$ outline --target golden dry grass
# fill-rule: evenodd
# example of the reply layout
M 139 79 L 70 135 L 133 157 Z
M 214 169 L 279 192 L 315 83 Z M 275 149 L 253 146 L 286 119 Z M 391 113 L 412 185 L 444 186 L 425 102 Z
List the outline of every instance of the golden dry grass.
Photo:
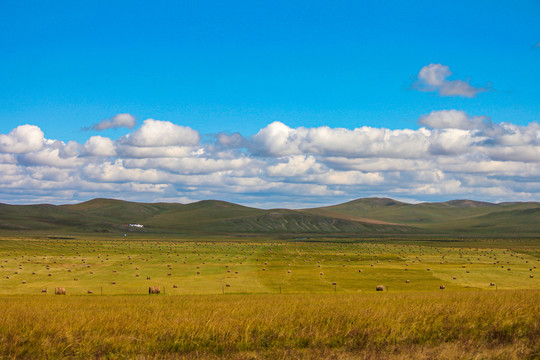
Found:
M 497 292 L 473 291 L 399 293 L 249 295 L 159 296 L 4 296 L 0 297 L 0 358 L 80 359 L 152 358 L 194 358 L 279 359 L 302 358 L 360 359 L 536 359 L 540 354 L 540 291 L 509 290 Z

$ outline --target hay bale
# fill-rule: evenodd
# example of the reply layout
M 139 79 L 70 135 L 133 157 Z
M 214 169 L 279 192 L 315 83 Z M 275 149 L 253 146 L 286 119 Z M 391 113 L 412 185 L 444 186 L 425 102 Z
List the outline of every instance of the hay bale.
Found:
M 56 287 L 55 290 L 55 295 L 66 295 L 66 291 L 65 288 L 61 287 Z
M 23 279 L 22 284 L 27 284 L 26 280 L 24 280 Z
M 178 285 L 174 284 L 173 287 L 174 288 L 178 288 Z
M 490 286 L 495 286 L 495 283 L 490 283 Z
M 385 286 L 383 285 L 377 285 L 376 287 L 376 291 L 383 291 L 385 290 Z
M 87 289 L 87 294 L 93 294 L 93 291 L 89 289 L 88 291 Z
M 445 289 L 445 286 L 444 285 L 440 285 L 440 289 L 443 290 Z
M 43 293 L 47 293 L 47 289 L 45 288 L 40 291 Z
M 408 283 L 406 284 L 410 283 L 410 280 L 406 280 L 405 283 Z
M 158 286 L 149 286 L 149 294 L 159 294 L 160 292 L 160 287 Z

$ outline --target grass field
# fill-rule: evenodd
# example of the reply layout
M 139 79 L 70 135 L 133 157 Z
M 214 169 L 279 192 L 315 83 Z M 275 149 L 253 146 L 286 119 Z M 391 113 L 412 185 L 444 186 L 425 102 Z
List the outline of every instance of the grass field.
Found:
M 0 357 L 5 358 L 322 358 L 385 358 L 450 359 L 461 358 L 534 359 L 540 357 L 540 284 L 537 267 L 540 263 L 540 246 L 535 239 L 496 240 L 492 239 L 320 239 L 316 241 L 263 239 L 152 239 L 135 236 L 115 239 L 84 236 L 73 238 L 44 237 L 0 238 Z M 161 295 L 148 295 L 148 286 L 160 286 Z M 68 296 L 54 296 L 54 287 L 65 287 Z M 375 291 L 377 285 L 385 285 L 385 291 Z

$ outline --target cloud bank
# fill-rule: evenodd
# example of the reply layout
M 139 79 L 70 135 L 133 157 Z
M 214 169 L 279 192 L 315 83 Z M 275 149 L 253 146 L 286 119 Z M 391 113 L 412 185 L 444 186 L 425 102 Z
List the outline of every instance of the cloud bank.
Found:
M 452 74 L 449 67 L 445 65 L 432 63 L 425 66 L 419 71 L 415 85 L 415 89 L 426 92 L 435 92 L 442 96 L 458 96 L 471 98 L 482 92 L 486 92 L 487 88 L 474 87 L 466 81 L 460 80 L 450 80 L 448 79 Z
M 493 123 L 485 116 L 468 114 L 457 110 L 442 110 L 419 116 L 419 129 L 391 129 L 363 126 L 353 129 L 322 127 L 290 127 L 282 122 L 272 122 L 249 138 L 237 133 L 221 133 L 206 142 L 196 129 L 166 121 L 148 119 L 137 129 L 117 139 L 94 135 L 84 143 L 47 139 L 39 127 L 32 125 L 21 125 L 6 134 L 0 134 L 0 197 L 4 203 L 34 203 L 38 202 L 69 203 L 97 197 L 112 197 L 130 200 L 184 202 L 215 198 L 261 207 L 281 206 L 298 207 L 334 203 L 354 198 L 370 196 L 385 196 L 414 201 L 426 201 L 468 198 L 491 201 L 511 201 L 540 200 L 540 126 L 537 122 L 522 126 L 509 123 Z

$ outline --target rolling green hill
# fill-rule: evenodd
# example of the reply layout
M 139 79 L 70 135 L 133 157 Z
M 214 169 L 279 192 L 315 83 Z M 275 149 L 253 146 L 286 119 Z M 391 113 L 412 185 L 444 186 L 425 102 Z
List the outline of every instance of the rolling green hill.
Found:
M 300 235 L 337 235 L 448 234 L 485 235 L 489 234 L 506 235 L 537 236 L 540 232 L 540 203 L 505 203 L 497 204 L 467 200 L 456 200 L 438 203 L 409 204 L 386 198 L 364 198 L 332 206 L 298 210 L 278 209 L 266 210 L 248 207 L 222 201 L 207 200 L 189 204 L 167 203 L 140 203 L 109 199 L 96 199 L 74 205 L 14 205 L 0 204 L 0 232 L 9 233 L 112 233 L 135 232 L 187 235 L 221 234 L 232 235 L 268 234 L 277 235 L 295 234 Z M 128 226 L 133 223 L 144 224 L 143 228 Z

